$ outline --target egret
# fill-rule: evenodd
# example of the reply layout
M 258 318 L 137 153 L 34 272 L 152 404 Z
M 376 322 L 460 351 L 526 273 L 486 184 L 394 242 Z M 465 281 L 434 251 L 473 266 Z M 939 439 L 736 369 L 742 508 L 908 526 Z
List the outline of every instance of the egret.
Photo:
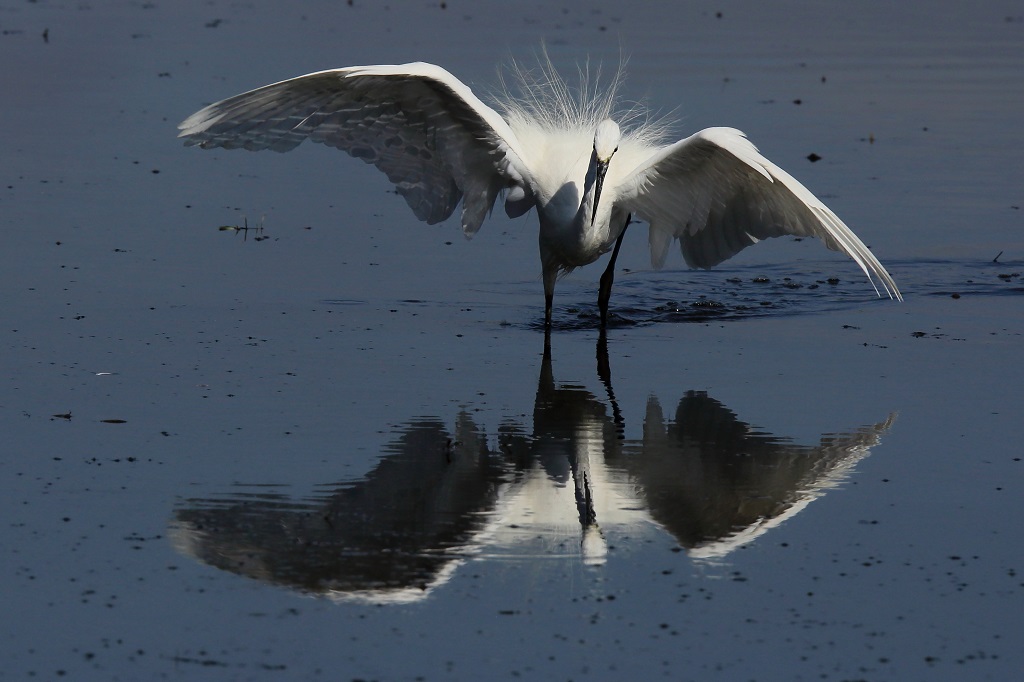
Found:
M 760 154 L 741 131 L 725 127 L 710 127 L 673 143 L 666 143 L 667 126 L 636 105 L 616 119 L 616 90 L 622 71 L 607 90 L 591 92 L 585 83 L 573 91 L 548 63 L 538 75 L 520 70 L 520 94 L 494 97 L 499 112 L 479 99 L 468 86 L 440 66 L 421 62 L 398 65 L 355 66 L 316 72 L 271 84 L 206 106 L 178 125 L 187 147 L 288 151 L 307 139 L 341 149 L 383 171 L 419 219 L 433 225 L 450 217 L 462 201 L 461 224 L 467 238 L 475 234 L 501 194 L 508 217 L 516 218 L 535 208 L 539 218 L 539 246 L 545 301 L 545 327 L 551 326 L 553 294 L 557 278 L 612 251 L 600 283 L 598 300 L 602 329 L 606 324 L 615 263 L 627 227 L 635 216 L 648 223 L 652 265 L 660 269 L 672 242 L 678 239 L 684 260 L 690 267 L 710 268 L 760 240 L 785 235 L 818 237 L 828 248 L 845 253 L 859 265 L 880 297 L 873 274 L 890 298 L 903 299 L 891 276 L 853 231 L 801 183 Z

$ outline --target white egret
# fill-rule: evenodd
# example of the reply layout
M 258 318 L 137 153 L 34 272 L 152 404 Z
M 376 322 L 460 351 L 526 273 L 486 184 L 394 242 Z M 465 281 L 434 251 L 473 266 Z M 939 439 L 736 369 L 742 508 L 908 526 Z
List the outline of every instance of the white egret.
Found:
M 419 219 L 431 224 L 446 220 L 462 201 L 462 227 L 467 237 L 474 235 L 502 192 L 507 214 L 513 218 L 537 208 L 546 323 L 550 327 L 556 277 L 612 251 L 598 294 L 601 324 L 605 326 L 616 257 L 632 215 L 648 221 L 652 264 L 660 269 L 671 243 L 678 238 L 685 261 L 692 267 L 710 268 L 762 239 L 784 235 L 816 236 L 829 248 L 848 254 L 874 283 L 873 274 L 891 298 L 903 299 L 893 279 L 858 237 L 838 217 L 798 181 L 761 155 L 738 129 L 711 127 L 671 144 L 664 144 L 665 127 L 635 107 L 615 123 L 615 82 L 609 91 L 590 93 L 585 82 L 575 94 L 548 64 L 540 77 L 523 77 L 520 97 L 497 97 L 500 115 L 445 69 L 428 63 L 360 66 L 322 71 L 268 85 L 207 106 L 179 124 L 186 145 L 286 152 L 307 139 L 338 148 L 384 171 Z

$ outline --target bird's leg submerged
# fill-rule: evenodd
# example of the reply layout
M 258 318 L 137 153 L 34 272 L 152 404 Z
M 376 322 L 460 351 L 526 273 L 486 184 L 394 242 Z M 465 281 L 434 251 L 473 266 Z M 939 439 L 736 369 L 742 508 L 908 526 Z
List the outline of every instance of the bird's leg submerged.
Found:
M 600 280 L 598 303 L 602 330 L 606 327 L 607 322 L 608 308 L 612 286 L 614 279 L 614 270 L 616 261 L 626 230 L 631 222 L 631 213 L 627 218 L 613 249 L 608 265 Z

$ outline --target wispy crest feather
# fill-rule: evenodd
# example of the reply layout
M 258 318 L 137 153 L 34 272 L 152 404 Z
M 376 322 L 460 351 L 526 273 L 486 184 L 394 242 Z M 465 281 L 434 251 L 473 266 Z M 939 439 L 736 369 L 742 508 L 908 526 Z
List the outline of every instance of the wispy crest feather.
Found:
M 557 71 L 546 50 L 542 49 L 536 56 L 536 66 L 528 66 L 514 59 L 499 73 L 501 92 L 491 97 L 514 131 L 541 130 L 551 133 L 577 133 L 584 131 L 591 135 L 601 121 L 612 118 L 619 124 L 624 138 L 642 145 L 656 146 L 665 143 L 671 135 L 674 122 L 669 116 L 654 115 L 642 101 L 624 102 L 618 96 L 626 77 L 626 58 L 622 59 L 610 79 L 604 80 L 602 65 L 592 69 L 589 60 L 577 66 L 577 82 L 573 85 Z

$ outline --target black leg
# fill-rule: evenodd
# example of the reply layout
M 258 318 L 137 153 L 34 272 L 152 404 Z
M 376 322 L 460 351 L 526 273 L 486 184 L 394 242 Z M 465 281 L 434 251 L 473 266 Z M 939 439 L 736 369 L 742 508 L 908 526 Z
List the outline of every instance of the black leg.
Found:
M 557 266 L 548 266 L 549 259 L 542 247 L 541 254 L 543 266 L 542 276 L 544 288 L 545 302 L 545 329 L 550 330 L 552 323 L 553 295 L 558 272 Z
M 614 276 L 614 270 L 617 257 L 626 231 L 631 221 L 631 215 L 628 215 L 622 231 L 617 239 L 614 247 L 607 267 L 600 279 L 600 284 L 598 302 L 601 320 L 601 328 L 605 329 L 607 322 L 608 308 Z
M 599 378 L 606 390 L 612 410 L 613 420 L 615 424 L 616 435 L 619 440 L 624 440 L 624 420 L 616 399 L 612 386 L 610 366 L 608 355 L 608 342 L 605 328 L 601 328 L 596 349 L 597 361 L 597 369 Z

